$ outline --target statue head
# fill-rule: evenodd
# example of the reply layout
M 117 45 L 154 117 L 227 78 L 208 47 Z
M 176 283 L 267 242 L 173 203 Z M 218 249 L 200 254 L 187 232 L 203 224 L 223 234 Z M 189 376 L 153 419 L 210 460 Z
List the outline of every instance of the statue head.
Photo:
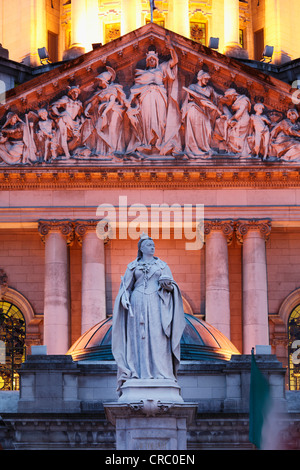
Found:
M 108 85 L 110 81 L 114 81 L 116 74 L 115 70 L 108 66 L 106 67 L 107 71 L 103 72 L 96 77 L 97 82 L 98 80 L 98 85 L 102 87 L 102 88 L 106 88 Z
M 3 125 L 3 129 L 4 128 L 9 125 L 13 126 L 14 125 L 18 122 L 22 122 L 22 121 L 17 114 L 13 112 L 9 112 L 7 115 L 7 118 L 5 124 Z
M 294 123 L 298 120 L 299 116 L 299 114 L 297 110 L 295 109 L 289 109 L 287 112 L 287 118 L 293 123 Z
M 149 67 L 154 68 L 158 66 L 159 60 L 157 52 L 153 51 L 155 50 L 149 50 L 146 56 L 146 63 L 147 67 Z
M 148 234 L 143 233 L 140 235 L 140 239 L 138 243 L 138 250 L 137 259 L 138 259 L 142 258 L 143 254 L 142 248 L 143 244 L 147 241 L 150 241 L 154 243 L 152 238 L 147 235 Z
M 80 93 L 80 89 L 79 87 L 75 85 L 76 86 L 70 86 L 67 88 L 68 92 L 67 92 L 70 97 L 74 100 L 76 100 Z
M 201 84 L 205 84 L 206 85 L 208 81 L 209 81 L 211 77 L 210 77 L 209 73 L 206 72 L 202 70 L 200 70 L 197 75 L 197 79 Z

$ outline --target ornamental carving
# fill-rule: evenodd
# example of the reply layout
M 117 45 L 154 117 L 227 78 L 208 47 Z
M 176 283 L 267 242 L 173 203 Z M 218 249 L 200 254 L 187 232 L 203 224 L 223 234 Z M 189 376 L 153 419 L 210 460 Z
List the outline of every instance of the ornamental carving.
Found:
M 48 221 L 40 221 L 39 223 L 38 230 L 41 236 L 42 241 L 45 242 L 45 239 L 48 234 L 54 231 L 59 233 L 64 237 L 65 237 L 67 244 L 70 245 L 74 240 L 74 230 L 73 223 L 69 221 L 61 221 L 52 220 Z
M 111 166 L 130 163 L 140 165 L 162 163 L 191 165 L 195 163 L 204 165 L 208 162 L 241 162 L 265 164 L 300 162 L 300 130 L 299 113 L 288 98 L 286 89 L 282 95 L 264 84 L 264 91 L 252 92 L 252 88 L 259 87 L 251 77 L 245 77 L 245 86 L 238 85 L 239 70 L 232 69 L 228 76 L 228 58 L 217 55 L 218 63 L 205 53 L 206 48 L 198 45 L 201 51 L 195 59 L 195 53 L 188 40 L 183 47 L 176 34 L 171 33 L 173 39 L 164 31 L 164 43 L 153 35 L 149 36 L 144 46 L 135 43 L 129 46 L 139 55 L 138 60 L 130 53 L 117 48 L 113 52 L 111 43 L 100 48 L 101 62 L 94 53 L 98 72 L 93 74 L 94 64 L 83 65 L 77 79 L 71 70 L 61 89 L 59 71 L 52 81 L 51 92 L 44 94 L 35 82 L 35 101 L 29 93 L 9 100 L 0 107 L 0 166 L 22 165 L 35 166 L 88 165 Z M 155 24 L 143 29 L 156 32 L 161 30 Z M 46 73 L 40 79 L 46 83 L 47 77 Z
M 263 220 L 251 219 L 253 220 L 241 221 L 237 221 L 236 224 L 236 234 L 237 240 L 241 243 L 243 243 L 244 238 L 248 233 L 248 232 L 252 230 L 259 231 L 260 234 L 266 242 L 269 238 L 271 230 L 271 221 L 269 220 Z
M 235 224 L 233 220 L 223 221 L 225 220 L 220 220 L 216 219 L 218 220 L 214 220 L 206 221 L 204 223 L 204 232 L 205 236 L 208 236 L 211 232 L 216 230 L 221 231 L 226 238 L 228 245 L 232 242 L 234 232 Z

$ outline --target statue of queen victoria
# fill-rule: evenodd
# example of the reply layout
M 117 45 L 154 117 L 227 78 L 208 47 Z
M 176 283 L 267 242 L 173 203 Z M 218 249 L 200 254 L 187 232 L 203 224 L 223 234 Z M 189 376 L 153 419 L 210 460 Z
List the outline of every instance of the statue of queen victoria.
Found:
M 185 322 L 182 298 L 180 291 L 172 276 L 170 269 L 166 263 L 154 256 L 155 246 L 151 238 L 143 234 L 138 243 L 138 251 L 137 258 L 128 265 L 115 302 L 113 315 L 112 338 L 112 351 L 118 367 L 117 379 L 118 383 L 117 392 L 122 395 L 121 387 L 127 381 L 133 379 L 167 379 L 177 382 L 177 371 L 180 360 L 180 342 L 185 326 Z

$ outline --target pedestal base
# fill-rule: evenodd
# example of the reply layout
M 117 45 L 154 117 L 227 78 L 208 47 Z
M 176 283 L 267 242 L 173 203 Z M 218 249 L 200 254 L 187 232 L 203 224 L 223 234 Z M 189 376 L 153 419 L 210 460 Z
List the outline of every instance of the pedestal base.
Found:
M 116 450 L 187 450 L 187 424 L 192 421 L 195 415 L 197 408 L 197 404 L 181 403 L 183 404 L 157 402 L 153 400 L 142 400 L 138 403 L 108 403 L 104 404 L 107 419 L 116 427 Z
M 108 420 L 116 426 L 116 444 L 117 450 L 185 450 L 187 442 L 187 423 L 192 420 L 197 408 L 196 404 L 184 403 L 180 393 L 180 387 L 176 381 L 164 379 L 130 379 L 124 383 L 121 389 L 122 393 L 117 403 L 104 403 L 104 407 Z
M 118 401 L 121 403 L 130 403 L 139 402 L 142 400 L 151 400 L 172 403 L 176 402 L 181 403 L 183 402 L 180 387 L 177 382 L 167 379 L 129 379 L 121 386 L 121 395 Z

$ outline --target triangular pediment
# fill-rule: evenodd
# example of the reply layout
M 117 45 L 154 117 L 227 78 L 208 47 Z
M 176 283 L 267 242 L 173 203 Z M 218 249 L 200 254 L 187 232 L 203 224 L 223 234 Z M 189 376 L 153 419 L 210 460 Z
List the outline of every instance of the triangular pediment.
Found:
M 297 165 L 300 160 L 300 128 L 296 109 L 293 115 L 289 110 L 297 107 L 289 85 L 195 42 L 153 24 L 149 24 L 137 30 L 47 72 L 8 92 L 0 109 L 0 166 L 7 167 L 74 168 L 78 167 L 101 168 L 127 167 L 141 168 L 145 166 L 174 167 L 245 165 L 249 166 Z

